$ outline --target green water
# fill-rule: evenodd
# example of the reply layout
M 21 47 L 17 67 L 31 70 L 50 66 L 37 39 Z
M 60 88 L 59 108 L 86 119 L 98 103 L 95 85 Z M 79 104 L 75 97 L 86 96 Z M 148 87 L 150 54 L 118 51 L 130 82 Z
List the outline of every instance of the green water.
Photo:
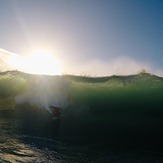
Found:
M 163 118 L 162 120 L 163 112 L 163 79 L 159 77 L 150 74 L 144 73 L 136 75 L 126 76 L 118 76 L 95 78 L 91 77 L 65 76 L 45 76 L 25 74 L 20 72 L 6 72 L 0 74 L 0 135 L 0 159 L 3 162 L 162 162 L 163 142 Z M 49 105 L 59 106 L 63 108 L 62 117 L 58 120 L 52 120 L 51 116 L 47 109 Z

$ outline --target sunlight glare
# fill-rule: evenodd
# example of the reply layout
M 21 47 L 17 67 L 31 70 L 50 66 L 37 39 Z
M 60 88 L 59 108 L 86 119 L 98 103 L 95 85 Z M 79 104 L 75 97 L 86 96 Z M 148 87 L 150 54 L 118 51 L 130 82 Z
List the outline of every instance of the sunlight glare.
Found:
M 39 51 L 35 52 L 34 52 L 29 55 L 23 56 L 17 56 L 11 57 L 8 61 L 11 66 L 16 69 L 25 72 L 35 74 L 55 75 L 60 75 L 60 67 L 58 62 L 54 57 L 52 54 L 46 52 L 40 51 L 42 52 Z

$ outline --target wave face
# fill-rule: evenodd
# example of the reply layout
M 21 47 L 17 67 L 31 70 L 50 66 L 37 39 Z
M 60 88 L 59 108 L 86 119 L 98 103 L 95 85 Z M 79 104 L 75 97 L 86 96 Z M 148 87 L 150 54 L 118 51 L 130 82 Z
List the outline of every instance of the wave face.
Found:
M 57 139 L 72 141 L 89 141 L 121 142 L 135 142 L 136 145 L 138 142 L 145 143 L 150 145 L 151 140 L 154 143 L 163 144 L 162 138 L 163 114 L 163 105 L 162 101 L 163 97 L 163 79 L 159 77 L 145 73 L 137 74 L 139 75 L 123 76 L 101 77 L 102 78 L 84 77 L 72 76 L 68 75 L 62 76 L 48 76 L 32 75 L 19 72 L 6 72 L 0 74 L 0 88 L 1 90 L 0 95 L 1 99 L 0 102 L 1 108 L 21 108 L 21 112 L 25 111 L 25 114 L 21 114 L 23 124 L 31 130 L 31 125 L 26 125 L 29 123 L 35 124 L 37 128 L 37 134 L 46 134 L 51 137 L 56 136 L 59 138 Z M 61 119 L 52 121 L 49 113 L 48 112 L 51 105 L 63 108 Z M 45 123 L 49 126 L 43 129 Z
M 1 73 L 0 80 L 0 84 L 1 90 L 0 95 L 2 99 L 1 104 L 4 100 L 4 104 L 7 100 L 13 105 L 18 104 L 16 105 L 25 104 L 29 104 L 32 106 L 40 108 L 44 108 L 49 109 L 49 106 L 52 105 L 60 107 L 65 108 L 67 104 L 68 84 L 62 77 L 58 76 L 54 76 L 36 75 L 32 75 L 19 72 L 12 72 L 14 71 L 9 72 Z

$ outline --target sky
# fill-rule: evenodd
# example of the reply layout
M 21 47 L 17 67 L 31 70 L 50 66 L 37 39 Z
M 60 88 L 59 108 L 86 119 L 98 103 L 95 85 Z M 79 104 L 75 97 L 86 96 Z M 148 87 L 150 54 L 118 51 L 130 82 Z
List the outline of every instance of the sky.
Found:
M 98 76 L 115 75 L 126 75 L 139 72 L 144 69 L 149 72 L 161 75 L 163 75 L 163 0 L 25 0 L 0 0 L 0 67 L 1 71 L 8 69 L 10 66 L 6 61 L 6 57 L 12 55 L 27 56 L 36 49 L 43 49 L 50 51 L 59 64 L 61 74 L 84 75 Z M 34 62 L 37 63 L 38 59 Z

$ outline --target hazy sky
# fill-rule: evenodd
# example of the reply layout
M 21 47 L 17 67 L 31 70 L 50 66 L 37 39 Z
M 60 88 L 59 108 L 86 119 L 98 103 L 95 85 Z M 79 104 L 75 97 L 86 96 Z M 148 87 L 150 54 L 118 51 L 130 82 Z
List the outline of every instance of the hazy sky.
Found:
M 53 51 L 53 55 L 58 59 L 62 69 L 62 73 L 78 74 L 80 75 L 84 73 L 92 75 L 129 74 L 139 71 L 142 67 L 154 73 L 163 73 L 163 0 L 0 0 L 0 48 L 21 55 L 27 55 L 32 49 L 39 48 L 49 49 Z

